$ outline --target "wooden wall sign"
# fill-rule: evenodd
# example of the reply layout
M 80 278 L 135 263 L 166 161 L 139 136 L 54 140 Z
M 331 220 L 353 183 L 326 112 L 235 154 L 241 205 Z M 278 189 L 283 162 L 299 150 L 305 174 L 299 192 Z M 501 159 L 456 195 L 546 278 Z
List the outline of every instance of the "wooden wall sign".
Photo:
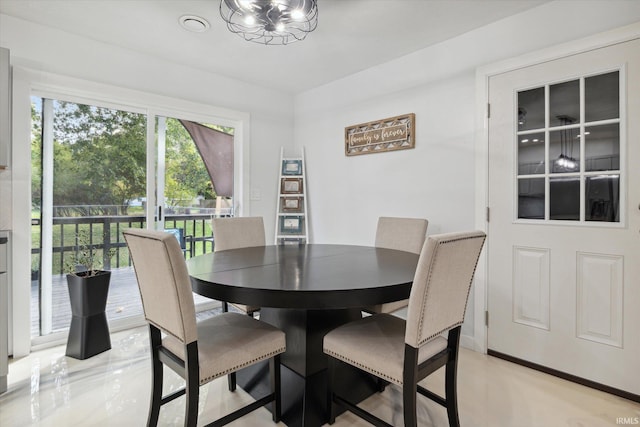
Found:
M 412 113 L 403 115 L 351 126 L 345 128 L 345 154 L 349 156 L 405 149 L 410 149 L 415 147 L 415 114 Z

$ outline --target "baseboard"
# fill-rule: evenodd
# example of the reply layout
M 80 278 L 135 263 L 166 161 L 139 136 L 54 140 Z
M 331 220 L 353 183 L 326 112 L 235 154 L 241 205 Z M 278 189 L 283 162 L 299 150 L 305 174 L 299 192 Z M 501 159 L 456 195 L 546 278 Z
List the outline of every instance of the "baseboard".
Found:
M 461 334 L 460 341 L 460 345 L 461 347 L 475 351 L 477 351 L 475 344 L 474 338 L 472 336 L 462 335 Z
M 566 380 L 604 392 L 633 401 L 640 403 L 640 395 L 635 394 L 609 386 L 586 379 L 534 363 L 492 350 L 488 349 L 488 355 L 498 358 L 520 365 Z

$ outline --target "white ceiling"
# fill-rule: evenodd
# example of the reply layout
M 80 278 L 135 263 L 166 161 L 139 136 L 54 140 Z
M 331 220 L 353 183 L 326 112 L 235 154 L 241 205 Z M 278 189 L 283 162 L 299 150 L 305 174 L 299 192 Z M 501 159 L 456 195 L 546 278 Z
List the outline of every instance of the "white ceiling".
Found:
M 285 46 L 267 46 L 249 42 L 228 31 L 219 14 L 219 0 L 0 0 L 0 13 L 47 25 L 83 36 L 258 85 L 292 93 L 298 93 L 421 49 L 539 5 L 549 0 L 318 0 L 319 16 L 318 28 L 303 41 Z M 188 32 L 180 27 L 177 20 L 184 14 L 198 15 L 209 21 L 211 28 L 203 33 Z

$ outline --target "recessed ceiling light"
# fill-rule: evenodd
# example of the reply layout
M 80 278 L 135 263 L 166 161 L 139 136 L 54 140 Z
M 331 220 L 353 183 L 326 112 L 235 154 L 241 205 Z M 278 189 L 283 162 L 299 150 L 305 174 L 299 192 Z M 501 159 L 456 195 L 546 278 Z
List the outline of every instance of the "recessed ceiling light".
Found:
M 201 17 L 193 15 L 184 15 L 179 18 L 179 22 L 182 27 L 187 30 L 193 32 L 203 32 L 210 28 L 209 22 L 205 19 Z

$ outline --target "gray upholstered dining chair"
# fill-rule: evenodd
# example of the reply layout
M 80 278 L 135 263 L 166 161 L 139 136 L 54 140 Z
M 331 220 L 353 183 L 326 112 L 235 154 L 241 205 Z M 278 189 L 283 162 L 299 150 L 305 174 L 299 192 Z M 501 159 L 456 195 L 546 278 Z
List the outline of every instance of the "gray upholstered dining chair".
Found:
M 265 246 L 265 233 L 263 217 L 230 217 L 228 218 L 212 218 L 212 228 L 214 240 L 214 252 L 250 247 Z M 232 303 L 230 304 L 244 312 L 251 315 L 260 309 L 260 307 Z M 223 311 L 228 311 L 228 303 L 223 301 Z
M 214 240 L 214 252 L 250 247 L 265 246 L 266 242 L 265 237 L 264 221 L 262 217 L 230 217 L 226 218 L 212 218 L 212 228 Z M 259 311 L 260 307 L 222 301 L 223 312 L 229 312 L 229 304 L 248 315 L 253 317 L 254 313 Z M 228 386 L 230 391 L 234 391 L 236 387 L 236 374 L 231 372 L 228 376 Z
M 410 295 L 406 321 L 390 314 L 377 314 L 340 326 L 324 336 L 323 350 L 329 356 L 329 377 L 328 398 L 331 409 L 330 424 L 335 421 L 337 403 L 376 426 L 391 426 L 385 422 L 336 394 L 332 388 L 336 359 L 345 362 L 401 387 L 403 396 L 404 426 L 417 426 L 416 404 L 417 392 L 446 407 L 450 426 L 459 426 L 456 390 L 457 366 L 461 325 L 464 319 L 469 292 L 479 257 L 486 237 L 482 231 L 433 235 L 428 237 L 421 252 Z M 445 365 L 445 399 L 417 384 L 417 383 Z
M 428 224 L 427 219 L 413 218 L 385 217 L 379 217 L 376 230 L 375 247 L 399 250 L 419 254 L 425 241 Z M 374 314 L 377 313 L 391 313 L 407 306 L 409 300 L 404 300 L 364 307 L 363 311 Z
M 159 231 L 136 229 L 127 229 L 123 234 L 128 245 L 142 299 L 144 314 L 149 326 L 152 362 L 152 389 L 148 426 L 157 426 L 161 406 L 186 393 L 185 426 L 196 426 L 198 415 L 199 387 L 217 378 L 263 360 L 269 360 L 272 389 L 269 394 L 217 420 L 213 425 L 222 426 L 273 401 L 273 421 L 279 422 L 281 409 L 280 396 L 280 354 L 285 351 L 285 334 L 277 328 L 240 313 L 224 313 L 196 323 L 195 309 L 187 267 L 179 243 L 172 234 Z M 163 382 L 163 364 L 185 379 L 185 387 L 166 396 L 162 396 Z

